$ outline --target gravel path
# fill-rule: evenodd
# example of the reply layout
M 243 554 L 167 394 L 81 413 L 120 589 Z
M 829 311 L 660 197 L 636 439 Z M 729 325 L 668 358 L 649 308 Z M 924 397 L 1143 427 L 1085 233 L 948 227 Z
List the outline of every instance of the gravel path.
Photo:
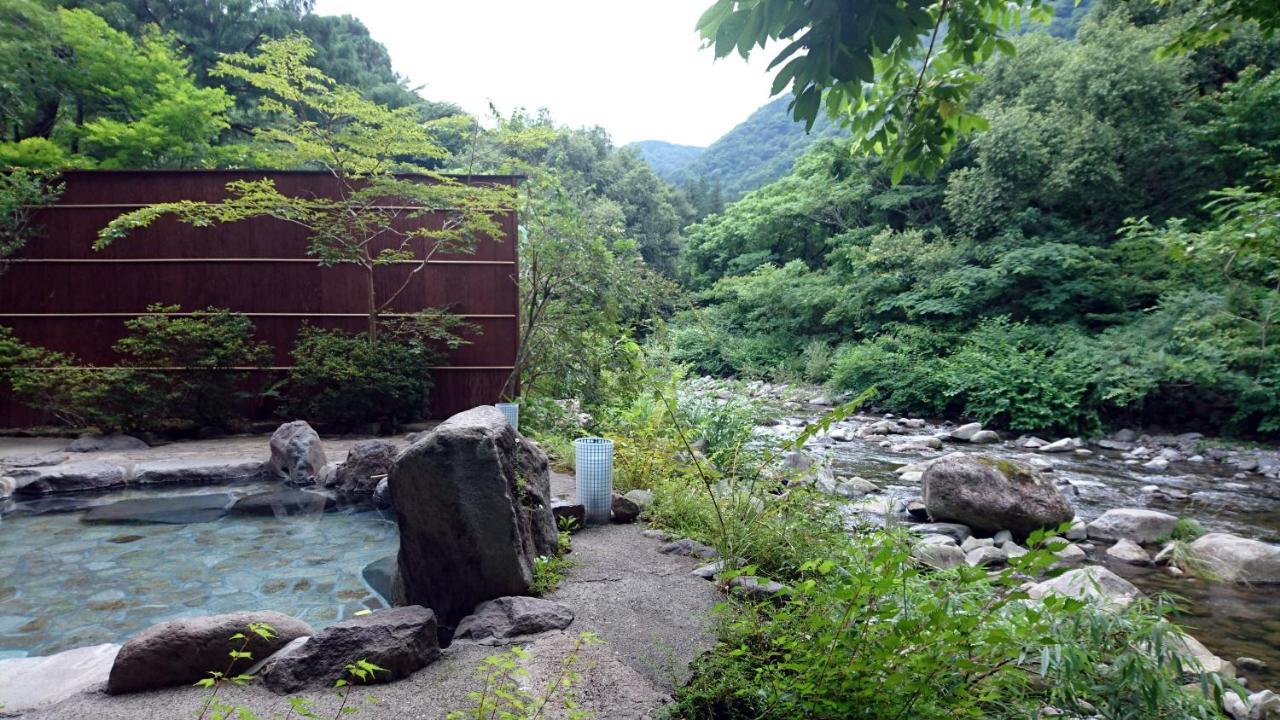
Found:
M 585 651 L 578 667 L 583 676 L 576 689 L 580 706 L 598 718 L 648 718 L 668 697 L 675 683 L 685 676 L 689 662 L 711 642 L 708 614 L 718 598 L 711 583 L 688 574 L 698 561 L 656 553 L 658 542 L 641 536 L 642 524 L 591 528 L 575 535 L 572 555 L 576 562 L 560 589 L 548 597 L 574 608 L 577 620 L 563 633 L 548 633 L 524 645 L 532 653 L 528 665 L 531 686 L 536 690 L 557 675 L 561 660 L 579 632 L 592 630 L 606 642 Z M 377 720 L 435 719 L 468 705 L 467 693 L 479 688 L 474 675 L 477 664 L 500 648 L 455 642 L 442 659 L 405 680 L 371 689 L 381 704 L 363 704 L 355 717 Z M 182 720 L 197 716 L 203 693 L 192 688 L 177 688 L 115 697 L 94 688 L 54 706 L 22 716 L 31 720 L 55 720 L 92 717 L 96 720 Z M 264 718 L 283 716 L 287 710 L 284 699 L 256 685 L 224 691 L 227 702 L 247 705 Z M 311 692 L 320 716 L 331 716 L 337 707 L 331 692 Z M 572 495 L 572 478 L 561 475 L 554 478 L 554 494 Z

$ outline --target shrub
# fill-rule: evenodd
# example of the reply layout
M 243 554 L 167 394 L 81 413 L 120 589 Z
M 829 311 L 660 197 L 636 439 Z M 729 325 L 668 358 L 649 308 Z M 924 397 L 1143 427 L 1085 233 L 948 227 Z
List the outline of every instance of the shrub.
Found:
M 385 420 L 395 423 L 413 422 L 424 417 L 428 396 L 433 384 L 428 368 L 440 355 L 427 340 L 415 335 L 384 334 L 371 340 L 366 335 L 304 326 L 292 351 L 293 366 L 279 391 L 285 397 L 284 411 L 292 417 L 303 418 L 319 424 L 346 425 Z
M 804 563 L 789 600 L 781 605 L 734 603 L 720 628 L 719 645 L 696 665 L 693 680 L 678 692 L 673 715 L 684 718 L 787 717 L 826 718 L 1035 718 L 1049 704 L 1074 714 L 1129 719 L 1162 717 L 1218 718 L 1213 702 L 1183 687 L 1184 663 L 1173 647 L 1177 628 L 1163 619 L 1163 609 L 1140 602 L 1117 614 L 1080 600 L 1051 596 L 1038 603 L 1026 602 L 1020 572 L 1036 573 L 1052 562 L 1052 555 L 1043 549 L 1013 560 L 1015 566 L 990 576 L 985 569 L 964 567 L 949 572 L 925 573 L 910 559 L 911 540 L 901 534 L 879 531 L 850 541 L 838 554 Z M 1221 680 L 1205 678 L 1206 687 L 1221 693 Z
M 147 313 L 125 323 L 127 333 L 113 348 L 123 357 L 115 367 L 87 368 L 74 356 L 22 345 L 7 330 L 0 338 L 0 356 L 7 354 L 10 360 L 0 359 L 0 367 L 9 362 L 8 378 L 16 397 L 30 406 L 49 411 L 66 424 L 124 431 L 177 429 L 232 425 L 245 394 L 241 389 L 245 373 L 237 368 L 260 365 L 270 357 L 270 347 L 254 339 L 252 322 L 243 315 L 216 308 L 179 315 L 179 306 L 151 305 Z

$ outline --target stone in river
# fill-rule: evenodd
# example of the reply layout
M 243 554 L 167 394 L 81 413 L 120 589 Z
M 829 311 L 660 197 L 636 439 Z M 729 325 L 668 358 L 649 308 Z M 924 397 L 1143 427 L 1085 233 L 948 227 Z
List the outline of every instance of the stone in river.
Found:
M 1106 551 L 1107 556 L 1126 563 L 1137 565 L 1149 565 L 1152 561 L 1150 555 L 1138 544 L 1130 540 L 1122 538 Z
M 938 520 L 958 522 L 988 534 L 1008 529 L 1015 538 L 1024 538 L 1040 528 L 1053 528 L 1074 518 L 1074 509 L 1052 481 L 1028 466 L 1014 461 L 980 455 L 966 455 L 960 457 L 944 458 L 930 465 L 923 475 L 923 499 L 930 517 Z
M 1119 508 L 1109 510 L 1088 525 L 1087 530 L 1089 539 L 1113 541 L 1127 539 L 1140 544 L 1151 544 L 1171 535 L 1178 518 L 1161 512 L 1139 508 Z
M 123 500 L 93 508 L 82 517 L 82 523 L 136 523 L 187 524 L 211 522 L 225 515 L 234 497 L 228 493 L 207 494 L 152 498 L 142 498 Z
M 1256 584 L 1280 584 L 1280 546 L 1275 545 L 1226 533 L 1209 533 L 1191 543 L 1190 550 L 1201 561 L 1206 563 L 1211 574 L 1225 581 Z

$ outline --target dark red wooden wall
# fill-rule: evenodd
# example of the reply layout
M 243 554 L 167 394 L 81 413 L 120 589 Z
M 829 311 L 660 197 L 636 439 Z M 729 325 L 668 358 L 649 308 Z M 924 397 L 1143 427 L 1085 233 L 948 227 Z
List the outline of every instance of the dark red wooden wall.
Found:
M 99 252 L 91 249 L 99 230 L 119 214 L 156 201 L 221 199 L 228 181 L 271 177 L 284 194 L 329 196 L 333 178 L 320 172 L 211 171 L 75 171 L 64 174 L 65 189 L 57 205 L 36 214 L 42 234 L 17 255 L 0 279 L 0 321 L 26 342 L 74 354 L 87 364 L 109 364 L 116 358 L 111 348 L 124 331 L 123 323 L 155 303 L 175 304 L 187 311 L 216 306 L 251 316 L 258 337 L 275 347 L 274 365 L 253 372 L 264 381 L 288 368 L 293 340 L 302 323 L 358 331 L 366 327 L 363 274 L 354 265 L 322 268 L 307 253 L 306 230 L 279 220 L 262 219 L 198 229 L 165 218 Z M 514 211 L 502 217 L 503 238 L 482 238 L 471 255 L 437 255 L 399 297 L 389 312 L 408 313 L 432 307 L 449 309 L 480 329 L 441 365 L 430 369 L 436 382 L 429 408 L 430 417 L 444 417 L 476 405 L 496 402 L 516 357 L 518 323 L 516 218 Z M 37 424 L 46 418 L 17 404 L 2 387 L 0 428 Z M 380 297 L 388 297 L 417 265 L 405 263 L 380 267 L 375 275 Z M 487 176 L 468 179 L 474 183 L 513 184 L 515 178 Z M 424 221 L 439 224 L 443 217 L 433 216 Z

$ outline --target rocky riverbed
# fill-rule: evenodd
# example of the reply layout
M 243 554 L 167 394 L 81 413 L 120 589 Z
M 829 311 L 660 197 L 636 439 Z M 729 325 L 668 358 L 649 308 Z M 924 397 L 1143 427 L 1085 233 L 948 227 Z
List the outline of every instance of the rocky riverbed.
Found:
M 930 463 L 951 454 L 984 455 L 1025 463 L 1051 479 L 1074 506 L 1077 516 L 1088 524 L 1112 509 L 1144 509 L 1198 521 L 1209 533 L 1227 533 L 1271 544 L 1280 543 L 1280 453 L 1274 448 L 1232 445 L 1194 434 L 1158 434 L 1127 430 L 1102 438 L 1030 437 L 977 426 L 863 411 L 838 422 L 806 444 L 805 453 L 816 461 L 818 487 L 847 498 L 851 522 L 922 523 L 923 505 L 907 507 L 921 498 L 923 473 Z M 1140 556 L 1124 557 L 1128 546 L 1084 537 L 1076 546 L 1085 551 L 1080 562 L 1103 564 L 1150 594 L 1167 593 L 1182 599 L 1178 620 L 1189 628 L 1215 653 L 1238 665 L 1237 670 L 1251 688 L 1280 687 L 1280 584 L 1209 581 L 1149 561 L 1161 547 L 1150 543 Z M 832 403 L 816 388 L 703 379 L 688 382 L 684 391 L 715 399 L 749 399 L 769 407 L 771 419 L 759 431 L 780 438 L 794 437 L 802 427 L 830 410 Z

